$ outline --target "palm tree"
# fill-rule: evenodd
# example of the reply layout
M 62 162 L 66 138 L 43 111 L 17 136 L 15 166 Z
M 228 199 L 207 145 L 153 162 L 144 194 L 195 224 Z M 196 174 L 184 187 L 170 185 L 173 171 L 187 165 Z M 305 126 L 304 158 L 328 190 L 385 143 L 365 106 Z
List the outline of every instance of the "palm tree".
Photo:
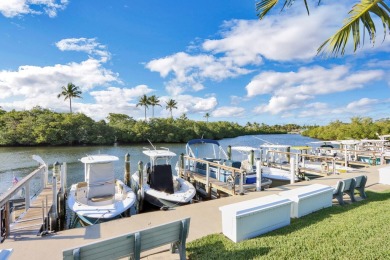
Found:
M 169 110 L 170 110 L 171 116 L 171 118 L 173 118 L 172 111 L 172 109 L 177 109 L 177 102 L 175 100 L 171 99 L 167 102 L 166 101 L 167 106 L 166 104 L 166 109 Z
M 149 102 L 152 107 L 152 118 L 154 118 L 154 106 L 158 105 L 159 106 L 161 107 L 160 103 L 159 105 L 160 101 L 157 96 L 153 95 L 149 97 Z
M 385 2 L 385 0 L 361 0 L 361 2 L 354 5 L 349 13 L 349 17 L 344 22 L 343 26 L 333 35 L 324 42 L 317 50 L 317 54 L 326 54 L 337 57 L 340 53 L 342 57 L 345 52 L 345 48 L 348 41 L 352 36 L 353 40 L 354 52 L 360 47 L 361 36 L 360 32 L 363 31 L 363 38 L 366 31 L 367 31 L 371 43 L 375 45 L 376 30 L 375 25 L 370 15 L 378 16 L 381 19 L 384 31 L 384 37 L 385 37 L 390 28 L 390 9 Z M 278 0 L 261 0 L 256 3 L 256 9 L 259 19 L 262 19 L 278 2 Z M 295 1 L 291 0 L 285 0 L 282 10 L 285 6 L 290 7 Z M 303 1 L 309 15 L 309 10 L 307 0 Z M 361 25 L 363 26 L 363 30 L 359 30 Z M 320 4 L 321 0 L 319 0 Z
M 149 99 L 144 93 L 143 97 L 142 95 L 139 100 L 137 106 L 136 104 L 137 108 L 139 106 L 144 106 L 145 108 L 145 122 L 146 120 L 146 110 L 150 104 Z
M 81 95 L 82 93 L 78 86 L 76 86 L 72 83 L 68 83 L 66 87 L 64 86 L 62 86 L 62 92 L 56 96 L 59 98 L 62 96 L 64 96 L 64 100 L 69 99 L 70 105 L 70 113 L 72 113 L 72 98 L 82 98 Z
M 206 119 L 207 124 L 208 123 L 208 119 L 211 115 L 208 113 L 207 112 L 204 116 Z

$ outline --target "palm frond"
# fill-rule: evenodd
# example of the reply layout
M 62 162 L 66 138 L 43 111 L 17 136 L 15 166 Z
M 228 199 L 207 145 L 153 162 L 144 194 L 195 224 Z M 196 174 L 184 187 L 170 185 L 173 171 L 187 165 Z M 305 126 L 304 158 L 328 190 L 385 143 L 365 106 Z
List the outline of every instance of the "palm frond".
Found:
M 258 16 L 260 20 L 278 3 L 278 0 L 262 0 L 256 3 L 256 10 L 257 16 Z
M 335 34 L 325 41 L 317 50 L 317 54 L 323 54 L 329 56 L 338 56 L 340 53 L 342 57 L 345 52 L 346 45 L 352 33 L 354 52 L 361 46 L 360 40 L 361 38 L 360 31 L 360 25 L 363 24 L 363 31 L 367 31 L 371 43 L 374 45 L 376 37 L 376 29 L 375 24 L 371 17 L 371 13 L 377 16 L 381 19 L 384 31 L 384 37 L 385 37 L 390 26 L 390 9 L 384 2 L 384 0 L 361 0 L 361 2 L 353 6 L 352 10 L 349 13 L 350 16 L 345 20 L 342 28 L 338 30 Z
M 257 16 L 258 16 L 260 20 L 280 1 L 278 0 L 262 0 L 256 3 L 256 8 Z M 283 11 L 285 7 L 291 7 L 295 2 L 295 0 L 285 0 L 285 1 L 281 10 L 282 11 Z M 308 5 L 307 0 L 303 0 L 308 14 L 309 16 L 309 9 Z M 320 4 L 321 0 L 319 0 L 318 4 Z

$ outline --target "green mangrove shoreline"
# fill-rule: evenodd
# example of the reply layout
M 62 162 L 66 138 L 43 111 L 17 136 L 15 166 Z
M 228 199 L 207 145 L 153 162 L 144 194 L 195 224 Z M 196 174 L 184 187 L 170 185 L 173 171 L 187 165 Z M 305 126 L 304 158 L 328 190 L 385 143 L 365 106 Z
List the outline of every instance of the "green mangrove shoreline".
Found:
M 200 138 L 206 138 L 219 140 L 225 138 L 232 138 L 240 136 L 262 134 L 283 134 L 300 131 L 302 135 L 322 140 L 363 139 L 378 139 L 378 135 L 390 134 L 390 118 L 374 121 L 370 118 L 353 117 L 350 124 L 339 121 L 332 122 L 326 126 L 302 126 L 295 124 L 275 125 L 271 126 L 263 123 L 249 122 L 243 126 L 235 122 L 221 121 L 211 122 L 190 120 L 184 114 L 178 118 L 154 118 L 147 120 L 136 120 L 129 115 L 110 113 L 105 120 L 96 121 L 82 113 L 60 113 L 39 107 L 35 107 L 31 110 L 15 111 L 17 110 L 7 111 L 0 109 L 0 146 L 6 147 L 23 146 L 103 145 L 122 144 L 132 144 L 145 143 L 149 140 L 154 143 L 184 143 L 191 139 Z
M 122 144 L 129 144 L 144 143 L 150 141 L 154 143 L 184 143 L 191 139 L 200 138 L 221 139 L 247 135 L 260 134 L 283 134 L 300 127 L 294 124 L 269 126 L 265 124 L 249 123 L 244 126 L 232 122 L 222 121 L 214 122 L 196 121 L 188 119 L 185 115 L 176 119 L 170 118 L 154 118 L 147 121 L 141 120 L 136 120 L 127 115 L 110 113 L 106 120 L 95 121 L 91 118 L 81 113 L 60 113 L 38 107 L 29 110 L 17 111 L 13 110 L 8 112 L 0 109 L 0 146 L 52 146 L 75 145 L 110 145 L 115 143 Z

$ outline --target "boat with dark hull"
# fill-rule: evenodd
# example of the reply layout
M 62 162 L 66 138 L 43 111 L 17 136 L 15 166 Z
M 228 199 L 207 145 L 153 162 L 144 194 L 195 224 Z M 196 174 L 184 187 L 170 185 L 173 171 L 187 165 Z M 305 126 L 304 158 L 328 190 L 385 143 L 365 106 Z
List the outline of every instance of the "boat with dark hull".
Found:
M 143 168 L 132 174 L 131 180 L 132 188 L 136 191 L 138 200 L 144 200 L 153 205 L 160 208 L 170 208 L 191 203 L 196 193 L 194 186 L 189 182 L 178 176 L 174 175 L 172 171 L 171 159 L 177 155 L 167 148 L 160 149 L 147 149 L 142 152 L 149 157 L 149 161 Z

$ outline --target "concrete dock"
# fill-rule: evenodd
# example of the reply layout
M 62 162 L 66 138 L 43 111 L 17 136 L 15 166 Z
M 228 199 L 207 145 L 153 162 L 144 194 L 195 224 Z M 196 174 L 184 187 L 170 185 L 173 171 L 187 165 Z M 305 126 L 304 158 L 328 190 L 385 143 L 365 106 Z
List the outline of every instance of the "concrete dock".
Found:
M 253 192 L 240 196 L 232 196 L 193 204 L 166 211 L 159 211 L 144 213 L 126 218 L 88 227 L 72 229 L 50 234 L 42 237 L 31 234 L 31 235 L 9 237 L 0 245 L 0 249 L 12 248 L 13 252 L 10 259 L 62 259 L 62 250 L 71 248 L 90 243 L 96 241 L 129 233 L 144 229 L 150 227 L 159 225 L 187 217 L 191 217 L 190 230 L 187 242 L 212 234 L 222 232 L 221 214 L 218 207 L 238 202 L 257 198 L 317 183 L 332 186 L 336 184 L 338 180 L 360 175 L 367 175 L 368 179 L 366 186 L 366 190 L 380 191 L 390 189 L 390 185 L 378 184 L 379 176 L 378 169 L 385 166 L 368 167 L 352 173 L 343 173 L 339 175 L 331 175 L 308 181 L 299 182 L 294 184 L 272 188 L 259 192 Z M 179 259 L 179 254 L 170 254 L 168 251 L 169 245 L 142 253 L 143 259 Z M 338 203 L 335 199 L 333 203 Z

